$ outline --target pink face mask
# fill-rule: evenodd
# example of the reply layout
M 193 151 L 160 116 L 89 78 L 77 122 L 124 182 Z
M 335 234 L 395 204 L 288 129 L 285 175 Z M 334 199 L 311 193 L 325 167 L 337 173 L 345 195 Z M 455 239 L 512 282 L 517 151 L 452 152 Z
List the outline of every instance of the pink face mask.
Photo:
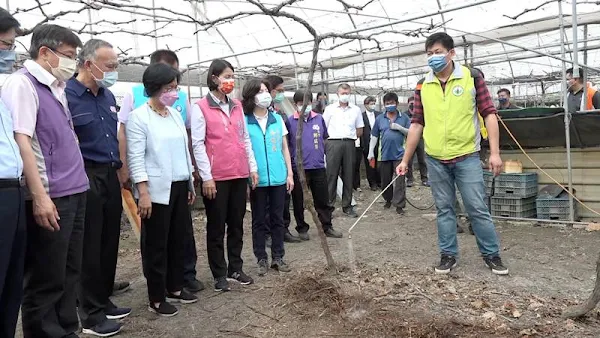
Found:
M 165 105 L 166 106 L 171 106 L 176 102 L 178 98 L 178 94 L 176 90 L 173 90 L 162 93 L 159 99 L 161 103 Z

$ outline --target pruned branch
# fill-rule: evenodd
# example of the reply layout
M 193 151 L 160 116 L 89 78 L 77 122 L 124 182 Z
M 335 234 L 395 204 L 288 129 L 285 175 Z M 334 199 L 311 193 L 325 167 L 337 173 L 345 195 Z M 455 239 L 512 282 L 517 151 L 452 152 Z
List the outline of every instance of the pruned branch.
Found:
M 38 27 L 42 25 L 55 20 L 66 15 L 71 14 L 78 14 L 82 12 L 87 9 L 100 9 L 90 4 L 85 4 L 81 7 L 77 9 L 68 10 L 64 11 L 60 11 L 54 14 L 50 15 L 46 14 L 43 7 L 51 2 L 45 3 L 40 2 L 42 1 L 36 0 L 37 6 L 33 9 L 39 9 L 44 16 L 44 18 L 33 27 L 29 29 L 24 29 L 20 31 L 20 36 L 25 36 L 30 34 Z
M 92 27 L 98 25 L 104 24 L 108 24 L 113 26 L 117 26 L 126 24 L 130 24 L 137 21 L 136 19 L 131 19 L 131 20 L 116 22 L 118 21 L 100 20 L 95 22 L 89 23 L 85 23 L 82 28 L 78 29 L 80 30 L 74 31 L 79 34 L 80 34 L 84 33 L 86 28 L 88 27 Z
M 355 9 L 359 11 L 361 11 L 370 4 L 374 2 L 376 0 L 371 0 L 367 1 L 364 5 L 360 6 L 349 4 L 346 2 L 342 0 L 335 0 L 340 3 L 341 3 L 346 11 L 349 9 Z
M 522 12 L 514 16 L 503 15 L 503 16 L 513 20 L 516 20 L 523 15 L 524 15 L 530 12 L 536 11 L 548 4 L 554 3 L 557 1 L 555 0 L 548 0 L 539 5 L 534 8 L 531 8 L 523 10 Z M 576 0 L 572 0 L 574 1 Z

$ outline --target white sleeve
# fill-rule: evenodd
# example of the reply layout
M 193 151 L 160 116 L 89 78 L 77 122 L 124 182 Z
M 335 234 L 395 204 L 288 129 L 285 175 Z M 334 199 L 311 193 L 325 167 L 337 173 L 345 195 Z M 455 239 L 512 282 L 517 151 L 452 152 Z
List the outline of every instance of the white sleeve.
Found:
M 289 132 L 284 122 L 282 120 L 282 134 L 284 137 L 288 135 L 289 133 Z
M 203 181 L 207 181 L 212 180 L 212 171 L 206 150 L 205 142 L 206 132 L 206 121 L 202 111 L 199 106 L 196 104 L 192 106 L 191 115 L 189 118 L 191 126 L 192 147 L 197 166 L 201 177 Z
M 355 128 L 363 128 L 364 126 L 364 121 L 362 117 L 362 114 L 359 108 L 357 107 L 356 106 L 355 113 L 356 113 Z
M 1 97 L 5 105 L 12 114 L 13 125 L 12 128 L 15 133 L 23 134 L 31 137 L 34 135 L 37 122 L 38 104 L 38 98 L 34 88 L 29 78 L 22 74 L 13 74 L 7 78 L 2 86 Z
M 148 181 L 148 176 L 145 164 L 145 156 L 147 144 L 147 137 L 145 128 L 137 115 L 129 116 L 130 118 L 126 126 L 127 150 L 127 162 L 130 173 L 131 180 L 135 184 L 142 182 Z
M 246 122 L 244 122 L 244 137 L 245 147 L 248 158 L 248 163 L 250 168 L 250 172 L 257 172 L 258 170 L 257 165 L 252 146 Z
M 126 93 L 123 99 L 123 101 L 120 109 L 118 115 L 119 122 L 126 124 L 129 118 L 131 111 L 133 111 L 134 100 L 133 97 L 133 92 L 131 91 L 127 93 Z
M 332 106 L 327 106 L 323 114 L 323 118 L 325 123 L 325 125 L 329 130 L 329 125 L 331 117 L 331 110 L 332 109 L 328 108 Z

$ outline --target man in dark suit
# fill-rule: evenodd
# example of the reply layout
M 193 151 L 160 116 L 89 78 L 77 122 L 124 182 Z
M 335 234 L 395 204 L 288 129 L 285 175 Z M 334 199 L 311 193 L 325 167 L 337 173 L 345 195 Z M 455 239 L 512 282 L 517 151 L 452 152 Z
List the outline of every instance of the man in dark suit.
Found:
M 363 134 L 361 138 L 361 142 L 364 162 L 365 164 L 367 178 L 370 188 L 374 191 L 381 187 L 381 181 L 378 169 L 377 167 L 373 168 L 370 166 L 367 158 L 369 150 L 369 145 L 371 134 L 371 130 L 374 124 L 376 117 L 382 113 L 376 111 L 376 100 L 374 96 L 369 96 L 364 100 L 365 110 L 362 114 L 364 123 L 364 127 Z M 379 145 L 377 145 L 375 151 L 375 158 L 377 158 Z

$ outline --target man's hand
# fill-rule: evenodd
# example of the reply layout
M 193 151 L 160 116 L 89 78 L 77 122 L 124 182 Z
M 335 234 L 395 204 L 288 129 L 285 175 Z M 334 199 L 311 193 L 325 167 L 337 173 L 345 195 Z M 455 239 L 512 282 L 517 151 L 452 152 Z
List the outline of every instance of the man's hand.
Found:
M 191 192 L 188 192 L 188 205 L 190 205 L 190 206 L 194 204 L 195 200 L 195 194 Z
M 196 189 L 198 187 L 201 180 L 201 178 L 199 174 L 199 172 L 197 168 L 195 168 L 192 174 L 193 178 L 193 185 Z
M 129 172 L 128 168 L 124 165 L 119 169 L 117 170 L 117 174 L 119 182 L 121 186 L 121 188 L 132 191 L 132 186 L 131 181 L 129 176 Z
M 396 168 L 396 174 L 400 176 L 405 176 L 408 170 L 408 164 L 404 161 L 402 161 Z
M 61 230 L 58 222 L 60 219 L 58 212 L 55 205 L 49 196 L 45 193 L 41 195 L 33 198 L 33 211 L 34 217 L 38 225 L 47 230 L 52 232 Z
M 367 160 L 369 160 L 369 166 L 374 169 L 376 165 L 375 158 L 373 157 Z
M 252 172 L 250 173 L 251 181 L 251 187 L 253 191 L 257 186 L 259 181 L 259 178 L 257 172 Z
M 138 202 L 138 213 L 142 219 L 148 219 L 151 217 L 152 205 L 151 198 L 149 193 L 142 193 L 144 194 L 140 194 L 140 198 Z
M 206 198 L 211 200 L 216 198 L 217 190 L 215 181 L 211 179 L 212 180 L 204 181 L 202 185 L 202 190 L 203 194 Z
M 489 170 L 495 175 L 493 176 L 497 176 L 501 173 L 503 165 L 500 155 L 496 154 L 491 154 L 488 161 L 489 165 Z
M 288 194 L 291 193 L 294 188 L 294 181 L 293 176 L 290 175 L 287 177 L 286 184 Z

